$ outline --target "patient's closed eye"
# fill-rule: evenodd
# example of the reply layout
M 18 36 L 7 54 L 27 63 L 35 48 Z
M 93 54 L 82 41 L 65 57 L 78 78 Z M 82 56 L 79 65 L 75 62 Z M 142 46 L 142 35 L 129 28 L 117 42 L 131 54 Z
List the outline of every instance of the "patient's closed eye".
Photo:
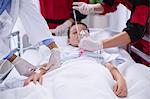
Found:
M 73 34 L 77 34 L 77 32 L 73 32 Z

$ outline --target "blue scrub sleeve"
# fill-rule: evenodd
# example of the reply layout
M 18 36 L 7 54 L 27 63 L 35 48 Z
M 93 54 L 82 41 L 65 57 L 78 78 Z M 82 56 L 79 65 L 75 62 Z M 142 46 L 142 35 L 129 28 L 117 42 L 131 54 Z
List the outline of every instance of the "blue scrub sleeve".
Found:
M 42 43 L 47 46 L 53 42 L 54 42 L 54 39 L 45 39 L 47 40 L 43 40 Z
M 12 51 L 5 57 L 2 59 L 5 60 L 11 58 L 15 52 L 13 51 L 15 50 Z

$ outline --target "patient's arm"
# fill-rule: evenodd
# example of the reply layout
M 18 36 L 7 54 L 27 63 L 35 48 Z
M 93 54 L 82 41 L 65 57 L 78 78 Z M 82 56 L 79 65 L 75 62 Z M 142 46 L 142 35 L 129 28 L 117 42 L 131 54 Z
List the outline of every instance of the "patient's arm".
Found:
M 108 68 L 112 75 L 114 79 L 115 81 L 116 79 L 116 82 L 113 88 L 114 93 L 118 96 L 121 97 L 126 97 L 127 95 L 127 87 L 125 79 L 123 77 L 116 67 L 115 67 L 110 63 L 106 63 L 106 67 Z

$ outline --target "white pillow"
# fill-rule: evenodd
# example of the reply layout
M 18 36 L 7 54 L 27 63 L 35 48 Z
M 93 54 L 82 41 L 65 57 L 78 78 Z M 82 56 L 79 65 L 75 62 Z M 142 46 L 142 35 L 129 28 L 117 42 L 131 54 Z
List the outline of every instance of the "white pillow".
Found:
M 63 47 L 65 47 L 69 44 L 67 43 L 68 37 L 66 36 L 53 36 L 54 39 L 57 45 L 62 48 Z M 94 40 L 98 39 L 99 37 L 99 40 L 101 36 L 98 36 L 102 34 L 100 33 L 104 30 L 100 29 L 90 28 L 89 30 L 92 38 L 96 38 Z
M 90 29 L 90 36 L 93 40 L 98 41 L 100 41 L 111 37 L 110 33 L 108 32 L 103 31 L 105 30 L 99 29 Z M 67 36 L 54 36 L 54 39 L 56 43 L 60 48 L 65 47 L 68 45 L 67 40 L 68 40 Z

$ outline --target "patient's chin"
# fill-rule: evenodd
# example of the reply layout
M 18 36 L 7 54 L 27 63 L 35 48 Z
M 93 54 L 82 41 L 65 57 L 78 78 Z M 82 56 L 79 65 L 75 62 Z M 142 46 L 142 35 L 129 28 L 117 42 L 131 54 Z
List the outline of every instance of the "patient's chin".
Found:
M 72 43 L 68 44 L 74 47 L 78 47 L 78 44 L 70 44 Z
M 79 47 L 78 46 L 79 43 L 77 42 L 73 42 L 69 41 L 68 44 L 75 47 Z

